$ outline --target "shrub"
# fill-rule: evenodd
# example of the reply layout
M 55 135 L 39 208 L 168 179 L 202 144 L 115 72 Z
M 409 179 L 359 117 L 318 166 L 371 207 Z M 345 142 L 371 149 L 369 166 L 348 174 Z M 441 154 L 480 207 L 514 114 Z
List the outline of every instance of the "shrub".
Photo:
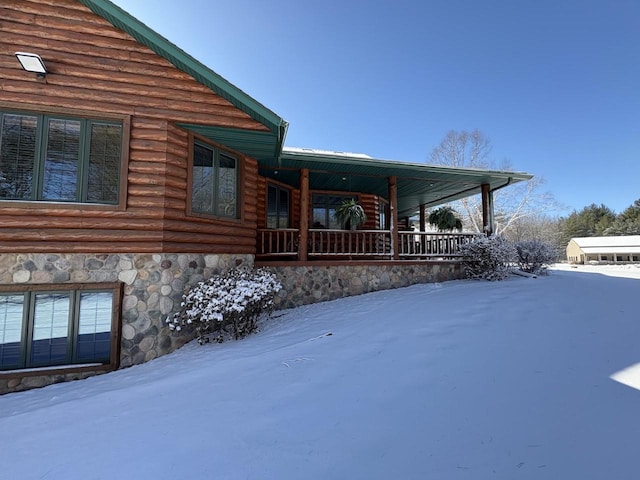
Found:
M 184 294 L 180 312 L 168 317 L 166 321 L 171 330 L 179 331 L 186 326 L 194 326 L 198 342 L 202 344 L 209 342 L 211 334 L 216 334 L 215 340 L 221 342 L 226 334 L 233 334 L 235 340 L 255 331 L 257 327 L 257 321 L 261 314 L 271 314 L 274 305 L 273 300 L 276 293 L 281 289 L 281 285 L 272 272 L 265 268 L 251 270 L 245 267 L 240 267 L 212 277 L 205 281 L 199 283 Z
M 513 260 L 515 256 L 515 249 L 513 245 L 505 239 L 499 236 L 480 236 L 470 243 L 460 247 L 460 252 L 464 255 L 463 268 L 467 277 L 475 279 L 501 280 L 507 277 L 510 271 L 510 264 Z
M 525 241 L 517 242 L 515 246 L 517 254 L 517 262 L 520 269 L 525 272 L 537 274 L 544 274 L 549 265 L 558 261 L 559 255 L 556 247 L 546 242 L 538 240 L 527 240 Z

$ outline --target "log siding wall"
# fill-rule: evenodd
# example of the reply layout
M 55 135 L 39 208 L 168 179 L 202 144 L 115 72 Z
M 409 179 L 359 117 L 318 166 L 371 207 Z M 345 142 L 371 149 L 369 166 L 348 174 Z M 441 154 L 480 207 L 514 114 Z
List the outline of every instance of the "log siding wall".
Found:
M 0 253 L 98 253 L 209 252 L 213 253 L 250 254 L 255 253 L 255 233 L 257 218 L 257 161 L 233 152 L 239 163 L 239 220 L 231 220 L 191 216 L 187 214 L 190 134 L 174 124 L 184 122 L 265 131 L 265 127 L 204 86 L 79 3 L 71 0 L 3 0 L 0 4 L 0 92 L 0 108 L 29 112 L 60 113 L 92 118 L 119 119 L 123 120 L 128 149 L 125 153 L 121 206 L 104 206 L 35 202 L 0 202 Z M 50 73 L 43 80 L 22 69 L 12 53 L 21 50 L 32 51 L 42 56 Z

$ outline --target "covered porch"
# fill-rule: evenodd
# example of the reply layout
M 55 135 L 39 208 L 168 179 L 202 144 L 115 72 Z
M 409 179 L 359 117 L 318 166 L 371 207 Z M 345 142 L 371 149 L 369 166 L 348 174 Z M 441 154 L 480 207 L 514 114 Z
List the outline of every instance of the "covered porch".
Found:
M 532 178 L 529 174 L 519 172 L 467 169 L 375 159 L 365 155 L 302 149 L 285 148 L 277 161 L 260 161 L 260 174 L 259 189 L 263 188 L 262 203 L 259 195 L 256 258 L 260 263 L 269 261 L 304 263 L 308 261 L 410 261 L 458 260 L 460 245 L 470 242 L 477 233 L 438 233 L 427 231 L 427 209 L 455 200 L 477 194 L 481 195 L 484 234 L 491 234 L 493 230 L 493 195 L 495 191 L 514 183 Z M 357 230 L 345 230 L 338 227 L 331 218 L 339 201 L 347 198 L 356 199 L 363 207 L 367 216 L 367 223 Z M 417 218 L 417 231 L 413 227 L 411 218 Z

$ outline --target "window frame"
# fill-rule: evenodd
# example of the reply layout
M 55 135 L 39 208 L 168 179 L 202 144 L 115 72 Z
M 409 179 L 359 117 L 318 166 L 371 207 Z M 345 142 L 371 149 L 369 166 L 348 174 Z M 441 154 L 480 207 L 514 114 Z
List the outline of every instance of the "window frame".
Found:
M 278 229 L 291 228 L 292 223 L 291 194 L 291 188 L 272 182 L 267 182 L 265 207 L 265 224 L 267 229 Z M 269 227 L 269 188 L 274 188 L 276 192 L 276 227 Z M 281 193 L 286 193 L 287 197 L 287 211 L 286 226 L 281 226 L 281 218 L 280 211 L 281 199 L 280 197 Z
M 237 224 L 244 220 L 244 194 L 242 186 L 244 181 L 244 157 L 236 152 L 230 150 L 205 138 L 198 135 L 190 134 L 189 139 L 187 182 L 186 209 L 187 215 L 193 217 Z M 213 174 L 217 185 L 218 177 L 219 159 L 221 154 L 234 160 L 236 165 L 236 212 L 235 216 L 228 216 L 194 210 L 193 203 L 194 157 L 196 144 L 211 150 L 214 155 L 214 172 Z M 215 207 L 217 211 L 218 205 L 216 200 Z
M 378 230 L 390 230 L 390 205 L 389 201 L 383 198 L 378 196 L 377 198 L 378 202 L 378 218 L 376 219 Z
M 22 325 L 22 330 L 20 349 L 21 362 L 19 366 L 0 369 L 0 377 L 22 377 L 26 374 L 41 375 L 43 371 L 55 373 L 63 373 L 81 371 L 110 371 L 118 368 L 120 359 L 121 317 L 121 309 L 123 290 L 123 285 L 120 281 L 115 283 L 63 284 L 46 285 L 42 284 L 26 285 L 4 285 L 0 287 L 0 295 L 22 295 L 25 299 L 29 294 L 29 302 L 24 303 Z M 67 355 L 64 363 L 48 364 L 31 364 L 30 358 L 33 340 L 35 296 L 44 293 L 70 293 L 70 300 L 69 325 L 73 324 L 74 330 L 67 335 Z M 78 361 L 74 363 L 70 353 L 77 348 L 80 322 L 79 309 L 81 294 L 90 292 L 108 292 L 112 294 L 110 333 L 109 362 Z
M 330 214 L 331 206 L 328 200 L 329 197 L 341 197 L 343 198 L 342 202 L 347 201 L 352 199 L 359 203 L 360 203 L 360 199 L 359 195 L 342 192 L 312 191 L 311 196 L 310 209 L 311 207 L 310 218 L 312 224 L 311 229 L 331 229 L 331 221 Z M 315 226 L 315 215 L 316 203 L 315 201 L 316 197 L 327 197 L 323 207 L 317 207 L 325 210 L 324 214 L 326 223 L 321 226 Z M 339 226 L 332 229 L 340 229 Z
M 114 203 L 98 203 L 94 202 L 51 200 L 19 199 L 0 199 L 0 206 L 18 206 L 22 208 L 31 208 L 36 209 L 51 208 L 75 209 L 80 208 L 90 210 L 125 210 L 127 201 L 127 189 L 131 119 L 130 115 L 101 114 L 96 117 L 95 112 L 53 107 L 46 110 L 24 110 L 22 105 L 17 105 L 11 102 L 0 101 L 0 117 L 5 114 L 14 115 L 25 115 L 38 117 L 38 122 L 36 157 L 34 168 L 34 177 L 37 169 L 43 170 L 47 136 L 41 120 L 45 118 L 68 119 L 77 120 L 89 123 L 99 123 L 116 124 L 121 126 L 120 172 L 117 178 L 118 194 Z M 82 160 L 83 166 L 88 165 L 89 157 L 88 148 L 86 158 Z M 84 145 L 89 142 L 89 134 L 80 142 Z M 79 176 L 79 182 L 85 182 L 88 178 Z M 31 185 L 36 189 L 36 182 L 41 183 L 39 178 Z

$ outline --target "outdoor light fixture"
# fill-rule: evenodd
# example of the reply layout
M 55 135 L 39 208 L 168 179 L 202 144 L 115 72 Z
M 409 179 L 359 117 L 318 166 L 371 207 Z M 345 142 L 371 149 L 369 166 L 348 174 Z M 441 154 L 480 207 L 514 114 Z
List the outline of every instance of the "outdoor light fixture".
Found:
M 40 77 L 44 77 L 47 73 L 46 67 L 42 59 L 39 55 L 33 53 L 19 52 L 14 53 L 24 70 L 35 73 Z

